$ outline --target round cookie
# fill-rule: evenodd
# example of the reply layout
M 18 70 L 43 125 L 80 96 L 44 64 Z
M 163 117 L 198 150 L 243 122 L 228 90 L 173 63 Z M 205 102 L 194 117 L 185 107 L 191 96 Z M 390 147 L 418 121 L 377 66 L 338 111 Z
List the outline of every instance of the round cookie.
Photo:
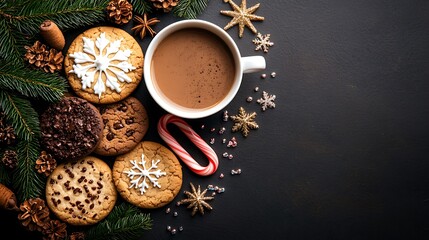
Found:
M 143 141 L 136 146 L 132 151 L 116 157 L 113 167 L 113 175 L 114 183 L 119 193 L 126 201 L 139 207 L 149 209 L 158 208 L 164 206 L 173 200 L 177 195 L 181 188 L 182 182 L 182 168 L 174 153 L 164 146 L 158 143 L 149 141 Z
M 45 192 L 47 205 L 54 214 L 60 219 L 72 225 L 77 225 L 81 226 L 94 224 L 104 219 L 112 211 L 117 199 L 117 193 L 113 183 L 112 172 L 110 168 L 104 161 L 92 156 L 87 156 L 82 159 L 68 162 L 58 165 L 47 179 Z
M 130 96 L 118 103 L 99 106 L 104 125 L 103 134 L 100 143 L 94 151 L 96 153 L 103 156 L 116 156 L 131 151 L 142 140 L 148 129 L 149 122 L 146 110 L 138 99 Z
M 143 62 L 144 58 L 142 49 L 134 37 L 125 31 L 119 28 L 104 26 L 91 28 L 85 31 L 75 38 L 68 49 L 64 61 L 64 68 L 71 87 L 77 95 L 95 104 L 105 104 L 117 102 L 125 98 L 131 94 L 142 80 L 143 70 Z
M 50 105 L 43 111 L 40 117 L 41 139 L 44 148 L 53 155 L 56 160 L 61 161 L 69 161 L 76 160 L 90 154 L 98 145 L 102 136 L 102 132 L 104 125 L 100 114 L 97 108 L 92 104 L 84 99 L 77 97 L 65 97 L 60 101 Z

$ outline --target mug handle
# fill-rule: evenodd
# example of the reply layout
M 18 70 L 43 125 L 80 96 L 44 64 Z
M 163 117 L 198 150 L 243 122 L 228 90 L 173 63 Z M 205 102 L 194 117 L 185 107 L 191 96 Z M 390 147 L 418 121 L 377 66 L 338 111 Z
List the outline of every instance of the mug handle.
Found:
M 246 57 L 242 57 L 241 59 L 241 62 L 243 73 L 251 73 L 261 71 L 265 69 L 266 67 L 266 62 L 264 57 L 262 56 L 250 56 Z

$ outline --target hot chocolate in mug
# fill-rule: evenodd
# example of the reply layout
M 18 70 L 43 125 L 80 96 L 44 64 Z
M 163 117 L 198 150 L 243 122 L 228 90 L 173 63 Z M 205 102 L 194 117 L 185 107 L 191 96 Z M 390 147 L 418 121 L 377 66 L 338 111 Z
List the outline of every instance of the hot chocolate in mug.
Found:
M 144 62 L 144 80 L 149 92 L 158 105 L 168 112 L 177 116 L 190 119 L 194 119 L 206 117 L 218 112 L 224 108 L 233 100 L 241 85 L 243 74 L 260 71 L 266 68 L 265 58 L 261 56 L 254 56 L 242 57 L 236 44 L 226 31 L 214 24 L 204 20 L 196 20 L 182 20 L 174 23 L 164 28 L 153 38 L 146 51 Z

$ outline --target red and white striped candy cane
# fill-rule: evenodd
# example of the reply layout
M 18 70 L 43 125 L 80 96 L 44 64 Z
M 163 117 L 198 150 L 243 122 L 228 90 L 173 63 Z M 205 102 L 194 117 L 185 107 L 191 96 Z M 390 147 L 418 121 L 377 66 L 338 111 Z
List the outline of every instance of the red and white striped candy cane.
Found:
M 161 117 L 158 123 L 157 129 L 160 136 L 166 143 L 179 157 L 193 172 L 199 175 L 203 176 L 207 176 L 212 174 L 216 172 L 219 163 L 217 155 L 214 151 L 183 119 L 177 116 L 170 114 L 166 114 Z M 202 151 L 209 161 L 209 163 L 206 167 L 202 166 L 192 158 L 190 154 L 181 146 L 167 130 L 167 125 L 171 123 L 176 125 L 192 142 L 196 147 Z

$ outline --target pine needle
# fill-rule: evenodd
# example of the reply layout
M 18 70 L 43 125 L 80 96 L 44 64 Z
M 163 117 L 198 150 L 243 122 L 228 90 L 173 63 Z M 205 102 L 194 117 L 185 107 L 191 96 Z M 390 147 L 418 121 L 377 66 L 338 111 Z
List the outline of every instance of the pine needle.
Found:
M 0 89 L 16 91 L 27 97 L 38 98 L 50 102 L 54 102 L 62 98 L 63 94 L 66 90 L 67 86 L 65 79 L 59 75 L 55 74 L 46 73 L 36 70 L 30 70 L 22 66 L 17 66 L 0 61 Z
M 130 0 L 131 5 L 132 3 L 133 8 L 133 12 L 138 13 L 136 14 L 142 15 L 145 13 L 151 13 L 152 11 L 152 7 L 148 1 L 140 0 Z
M 0 89 L 0 108 L 5 114 L 6 120 L 11 123 L 19 140 L 28 141 L 35 139 L 38 139 L 40 135 L 40 129 L 38 117 L 37 113 L 31 105 L 30 101 L 26 99 L 11 93 L 5 91 Z
M 180 0 L 178 4 L 173 10 L 173 14 L 178 17 L 183 18 L 192 19 L 196 19 L 198 15 L 200 15 L 204 10 L 207 6 L 207 5 L 210 0 Z
M 112 240 L 135 240 L 140 239 L 145 230 L 150 230 L 152 226 L 152 221 L 149 214 L 145 214 L 140 212 L 138 208 L 128 203 L 122 203 L 119 205 L 114 207 L 114 208 L 107 218 L 102 221 L 88 230 L 85 234 L 85 240 L 103 240 L 107 239 Z
M 44 20 L 49 19 L 55 22 L 62 31 L 95 24 L 105 20 L 105 15 L 104 11 L 106 6 L 107 6 L 108 0 L 73 0 L 51 1 L 35 1 L 30 0 L 28 1 L 23 1 L 24 3 L 11 14 L 10 21 L 21 33 L 32 35 L 38 33 L 40 25 Z
M 41 197 L 43 194 L 43 190 L 45 186 L 45 182 L 42 178 L 42 176 L 36 172 L 35 166 L 35 162 L 39 156 L 40 152 L 40 147 L 37 139 L 34 139 L 30 141 L 19 141 L 17 149 L 18 159 L 18 163 L 17 167 L 13 173 L 12 178 L 12 186 L 14 190 L 19 202 L 23 201 L 30 198 Z

